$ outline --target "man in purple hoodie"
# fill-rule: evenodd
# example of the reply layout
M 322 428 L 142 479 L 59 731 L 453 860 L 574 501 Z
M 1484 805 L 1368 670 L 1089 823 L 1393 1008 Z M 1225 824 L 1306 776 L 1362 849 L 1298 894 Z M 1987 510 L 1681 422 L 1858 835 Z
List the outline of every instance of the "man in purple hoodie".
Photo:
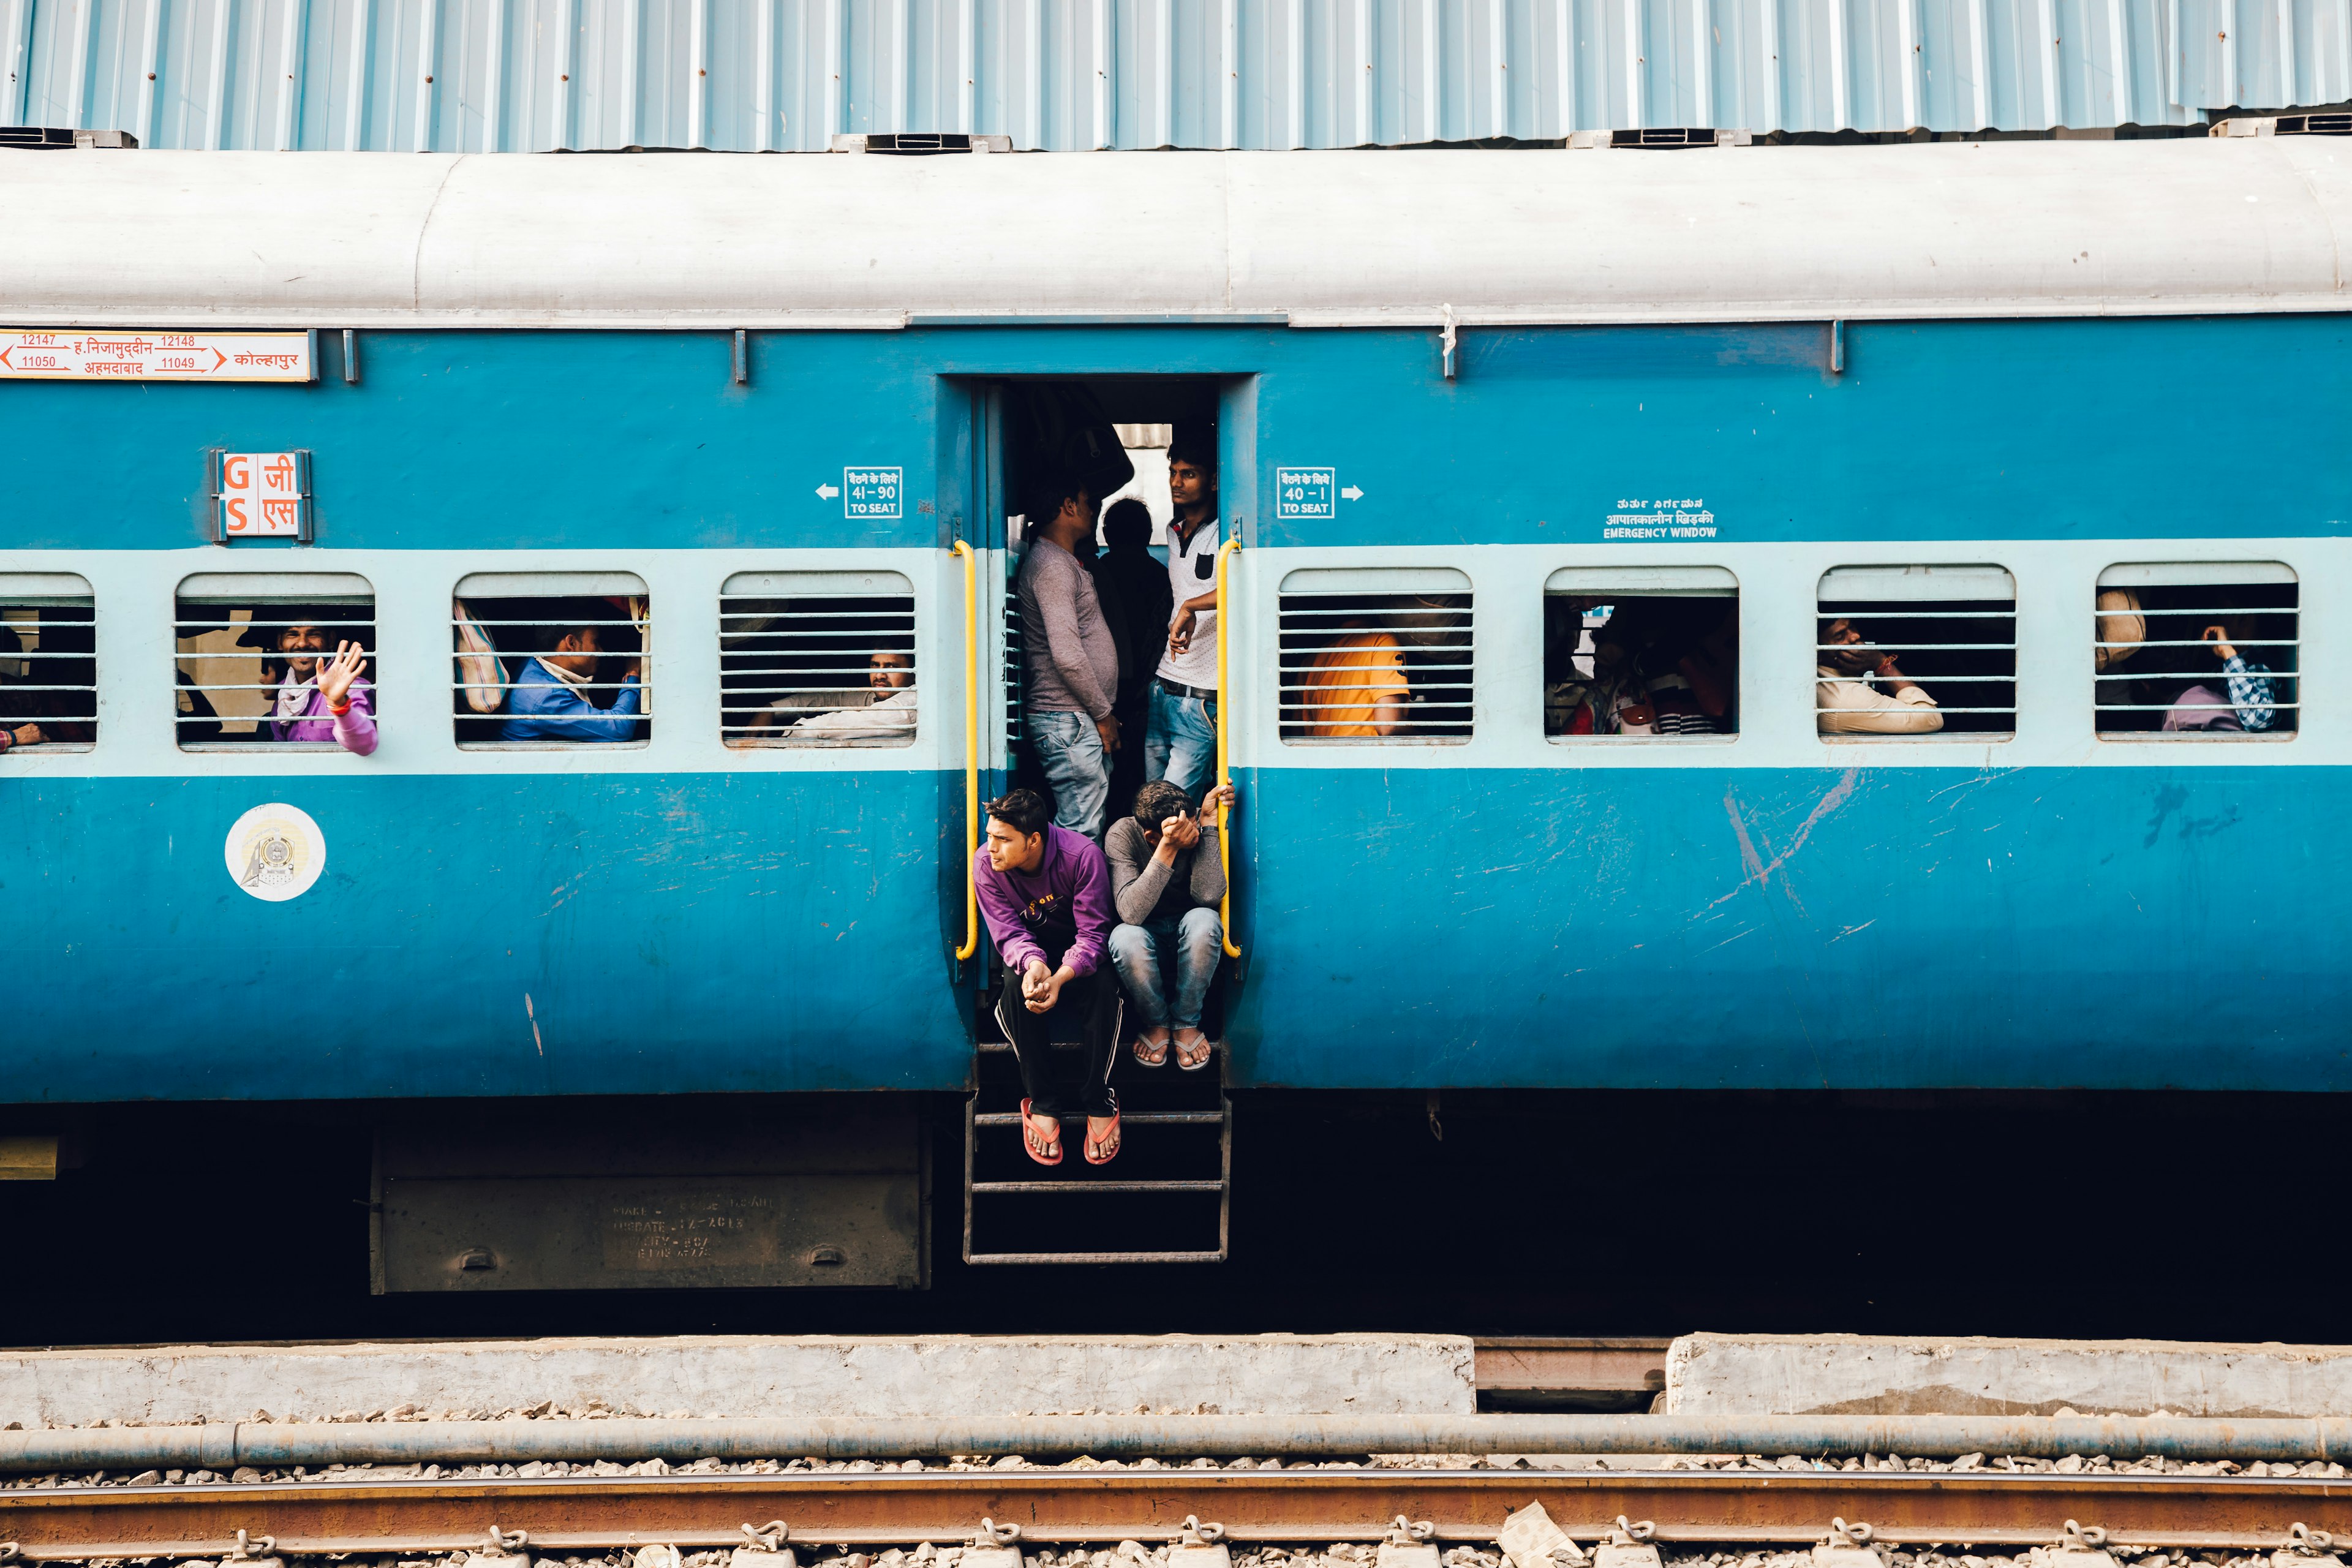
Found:
M 270 736 L 278 742 L 334 742 L 357 755 L 369 755 L 376 749 L 378 737 L 373 715 L 371 685 L 361 675 L 367 657 L 359 641 L 335 639 L 331 656 L 327 628 L 318 624 L 289 624 L 279 629 L 276 645 L 288 670 L 277 689 L 268 723 Z
M 1105 961 L 1112 918 L 1107 862 L 1091 837 L 1055 826 L 1050 805 L 1034 790 L 1017 789 L 989 804 L 986 842 L 972 857 L 977 900 L 1005 970 L 995 1015 L 1016 1056 L 1024 1084 L 1024 1137 L 1030 1156 L 1043 1165 L 1061 1163 L 1060 1124 L 1073 1100 L 1085 1113 L 1087 1130 L 1085 1154 L 1088 1163 L 1105 1164 L 1119 1152 L 1119 1106 L 1108 1080 L 1120 1026 L 1123 995 Z M 1084 1016 L 1085 1074 L 1074 1096 L 1048 1079 L 1050 1016 L 1064 1006 Z

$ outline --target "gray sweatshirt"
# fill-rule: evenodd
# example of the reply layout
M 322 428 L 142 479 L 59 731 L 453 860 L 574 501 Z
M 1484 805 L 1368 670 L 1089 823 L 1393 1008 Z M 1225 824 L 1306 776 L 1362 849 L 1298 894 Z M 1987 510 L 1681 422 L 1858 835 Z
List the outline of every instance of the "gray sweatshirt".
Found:
M 1111 825 L 1106 839 L 1114 909 L 1120 923 L 1140 925 L 1152 919 L 1175 920 L 1193 907 L 1215 907 L 1227 889 L 1214 821 L 1203 821 L 1200 841 L 1192 850 L 1177 850 L 1173 868 L 1160 864 L 1140 824 L 1130 815 Z
M 1016 581 L 1028 674 L 1025 705 L 1030 711 L 1079 711 L 1098 721 L 1110 717 L 1118 679 L 1118 646 L 1101 610 L 1091 574 L 1068 552 L 1041 537 L 1029 542 Z

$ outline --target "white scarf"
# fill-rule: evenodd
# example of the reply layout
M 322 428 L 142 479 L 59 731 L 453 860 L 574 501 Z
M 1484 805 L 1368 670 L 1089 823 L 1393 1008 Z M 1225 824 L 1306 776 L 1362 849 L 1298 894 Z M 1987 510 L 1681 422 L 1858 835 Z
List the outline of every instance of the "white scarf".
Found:
M 277 691 L 275 719 L 281 722 L 290 722 L 306 716 L 318 689 L 314 683 L 315 678 L 297 682 L 289 672 Z
M 575 689 L 583 686 L 590 679 L 590 675 L 575 674 L 562 667 L 555 665 L 549 659 L 541 658 L 537 661 L 541 668 L 567 685 Z

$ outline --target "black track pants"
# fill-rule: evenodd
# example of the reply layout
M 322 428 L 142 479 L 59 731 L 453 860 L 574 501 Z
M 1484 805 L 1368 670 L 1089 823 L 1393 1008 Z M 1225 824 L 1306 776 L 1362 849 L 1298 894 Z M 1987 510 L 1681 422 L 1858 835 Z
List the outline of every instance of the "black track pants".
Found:
M 1065 984 L 1054 1011 L 1044 1015 L 1029 1012 L 1024 998 L 1021 974 L 1006 969 L 996 1010 L 1000 1025 L 1013 1047 L 1026 1096 L 1036 1114 L 1059 1115 L 1081 1110 L 1089 1116 L 1107 1118 L 1117 1113 L 1118 1100 L 1108 1082 L 1120 1029 L 1124 1000 L 1115 973 L 1108 964 Z M 1050 1063 L 1049 1034 L 1056 1021 L 1073 1016 L 1083 1018 L 1084 1075 L 1075 1086 L 1057 1083 Z

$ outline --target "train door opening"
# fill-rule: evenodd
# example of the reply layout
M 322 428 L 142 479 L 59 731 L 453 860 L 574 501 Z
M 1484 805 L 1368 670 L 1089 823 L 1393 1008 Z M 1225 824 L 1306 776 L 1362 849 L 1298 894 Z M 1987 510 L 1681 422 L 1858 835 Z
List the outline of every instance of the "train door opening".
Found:
M 1003 725 L 987 793 L 1029 788 L 1052 803 L 1056 821 L 1103 842 L 1156 773 L 1179 774 L 1194 805 L 1214 783 L 1214 615 L 1186 602 L 1213 597 L 1223 513 L 1215 489 L 1229 432 L 1227 382 L 1209 375 L 1003 380 L 988 390 L 990 415 L 980 423 L 983 529 L 999 546 L 1002 658 L 988 666 Z M 969 1263 L 1221 1262 L 1227 1253 L 1231 1124 L 1222 1037 L 1230 966 L 1219 963 L 1199 1020 L 1213 1047 L 1207 1070 L 1181 1071 L 1171 1049 L 1161 1066 L 1145 1067 L 1135 1050 L 1145 1022 L 1131 999 L 1122 1003 L 1109 1072 L 1122 1126 L 1118 1156 L 1100 1168 L 1078 1160 L 1086 1118 L 1066 1116 L 1063 1163 L 1049 1170 L 1033 1162 L 1024 1146 L 1021 1073 L 999 1015 L 1003 973 L 985 940 L 967 974 L 977 1047 L 967 1117 L 964 1257 Z M 1116 656 L 1108 726 L 1083 710 L 1084 688 L 1110 664 L 1097 642 L 1097 667 L 1065 673 L 1039 651 L 1041 617 L 1022 613 L 1018 583 L 1034 552 L 1066 543 L 1079 559 L 1087 595 Z M 1146 757 L 1154 689 L 1189 696 L 1200 743 Z M 1054 1073 L 1074 1081 L 1086 1063 L 1085 1020 L 1075 1007 L 1047 1024 Z M 1097 515 L 1090 539 L 1053 523 L 1066 496 L 1082 496 Z M 1108 769 L 1075 768 L 1050 752 L 1075 738 L 1085 753 L 1103 742 Z M 1163 994 L 1173 999 L 1179 981 L 1173 941 L 1161 942 Z

